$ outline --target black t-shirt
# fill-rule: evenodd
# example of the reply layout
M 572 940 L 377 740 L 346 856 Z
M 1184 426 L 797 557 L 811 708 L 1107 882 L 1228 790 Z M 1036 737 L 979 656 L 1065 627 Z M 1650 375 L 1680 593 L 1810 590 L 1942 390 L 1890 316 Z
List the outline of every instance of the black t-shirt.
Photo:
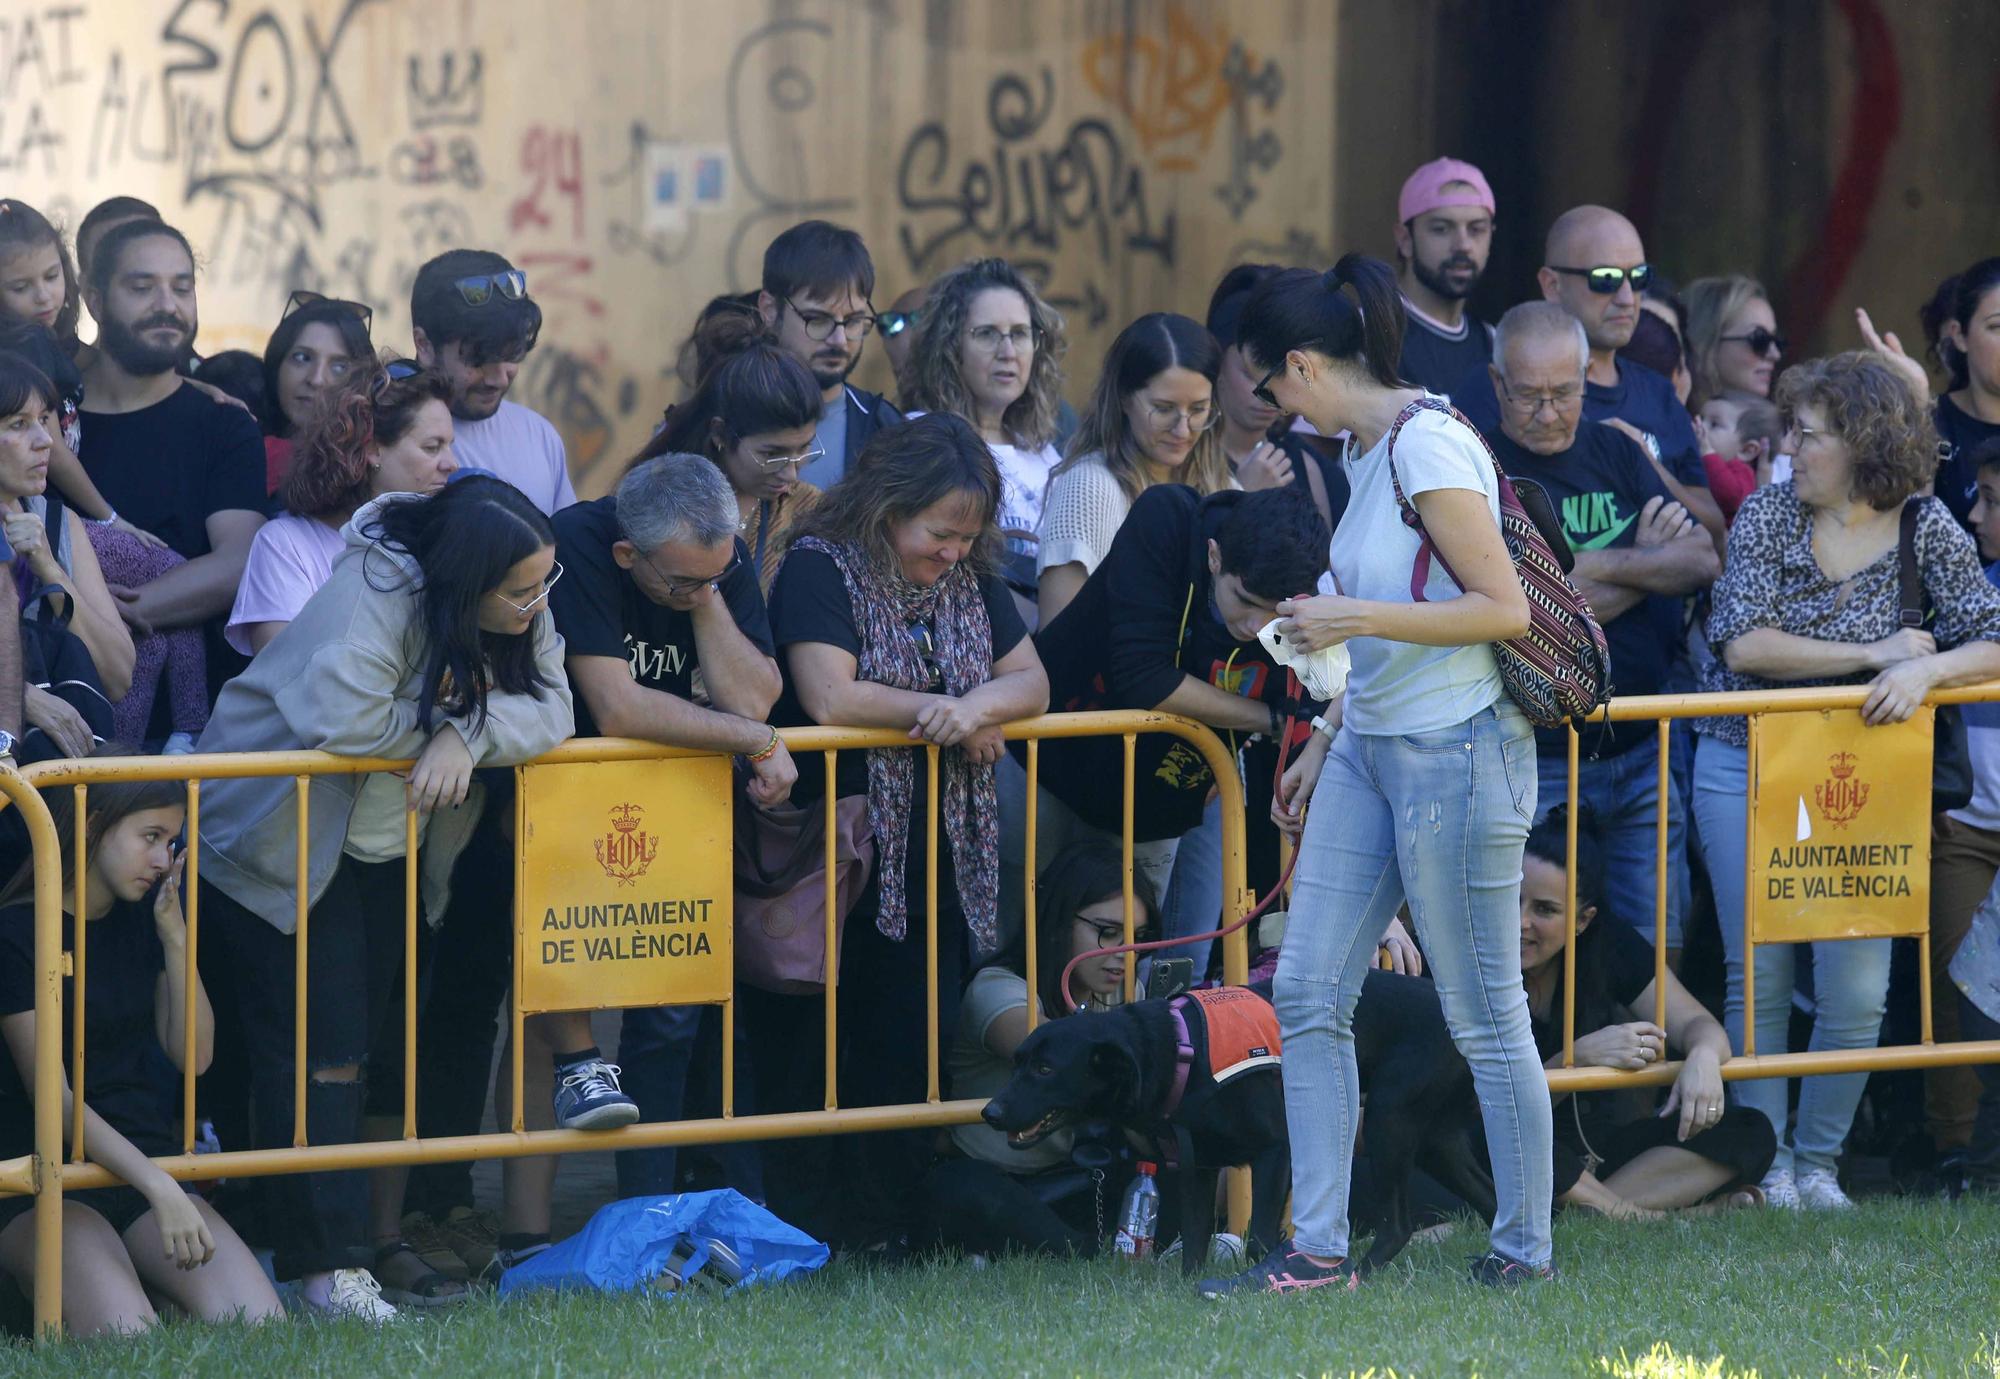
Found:
M 787 554 L 774 581 L 771 597 L 771 625 L 778 647 L 810 642 L 831 645 L 859 658 L 861 639 L 849 591 L 834 559 L 820 551 L 796 548 Z M 1028 634 L 1010 589 L 999 576 L 985 576 L 978 582 L 990 625 L 992 661 L 998 661 L 1013 651 Z M 843 797 L 867 792 L 866 752 L 844 751 L 836 763 L 836 791 Z M 783 692 L 772 719 L 780 727 L 812 725 L 813 721 L 799 701 L 788 667 Z M 824 771 L 820 761 L 799 762 L 799 778 L 791 796 L 798 802 L 824 798 Z M 920 796 L 925 776 L 920 769 L 917 779 Z M 923 817 L 920 808 L 911 817 Z
M 85 1063 L 85 1103 L 141 1150 L 153 1155 L 179 1152 L 174 1099 L 177 1085 L 157 1037 L 155 1021 L 156 984 L 165 962 L 148 900 L 116 903 L 101 919 L 89 923 L 86 948 Z M 0 911 L 0 1017 L 33 1011 L 35 997 L 34 906 L 25 902 Z M 33 1153 L 33 1107 L 12 1055 L 0 1052 L 0 1159 Z M 65 976 L 63 988 L 63 1062 L 66 1076 L 73 1065 L 74 978 Z M 63 916 L 63 951 L 73 952 L 75 918 Z
M 81 458 L 90 477 L 120 516 L 162 538 L 173 550 L 190 560 L 211 552 L 206 522 L 213 514 L 230 509 L 262 515 L 266 503 L 264 441 L 255 421 L 240 408 L 219 404 L 185 383 L 160 403 L 129 413 L 85 412 Z
M 1290 429 L 1290 418 L 1282 418 L 1265 437 L 1286 453 L 1293 466 L 1291 487 L 1310 498 L 1315 498 L 1310 474 L 1317 473 L 1329 508 L 1321 515 L 1327 520 L 1329 533 L 1338 527 L 1351 495 L 1351 486 L 1342 463 L 1338 445 L 1332 439 Z
M 1585 421 L 1623 420 L 1656 440 L 1664 468 L 1686 487 L 1708 489 L 1707 474 L 1686 408 L 1681 404 L 1670 381 L 1650 369 L 1622 357 L 1616 360 L 1619 382 L 1609 387 L 1587 381 L 1583 415 Z M 1450 397 L 1454 405 L 1481 431 L 1491 436 L 1500 430 L 1499 406 L 1491 378 L 1483 366 L 1474 374 L 1462 378 Z
M 1671 498 L 1657 472 L 1634 441 L 1609 425 L 1584 421 L 1570 450 L 1556 457 L 1530 453 L 1496 429 L 1485 436 L 1509 477 L 1531 480 L 1546 490 L 1573 551 L 1628 549 L 1635 544 L 1638 515 L 1650 498 Z M 1652 594 L 1604 625 L 1610 648 L 1613 693 L 1624 696 L 1663 693 L 1670 666 L 1681 643 L 1683 599 Z M 1586 733 L 1585 744 L 1601 753 L 1620 752 L 1654 740 L 1655 730 L 1650 723 L 1611 724 L 1600 740 L 1596 729 Z M 1567 730 L 1537 731 L 1538 750 L 1546 755 L 1567 753 Z
M 616 519 L 616 499 L 609 496 L 561 510 L 552 519 L 564 575 L 551 592 L 549 604 L 568 656 L 600 656 L 624 659 L 638 684 L 687 699 L 692 697 L 692 679 L 699 666 L 692 614 L 653 602 L 613 559 L 611 547 L 622 535 Z M 761 652 L 775 654 L 765 603 L 746 549 L 740 539 L 734 542 L 736 562 L 719 583 L 719 592 L 740 630 Z M 583 695 L 575 691 L 576 737 L 598 735 Z
M 1579 1038 L 1610 1025 L 1654 1017 L 1652 1008 L 1636 1009 L 1638 1000 L 1655 978 L 1655 951 L 1646 938 L 1628 924 L 1606 916 L 1601 906 L 1596 921 L 1578 940 L 1575 1035 Z M 1585 1093 L 1574 1096 L 1575 1110 L 1558 1107 L 1555 1124 L 1558 1137 L 1583 1150 L 1581 1139 L 1595 1140 L 1619 1123 L 1614 1097 L 1603 1093 Z M 1560 971 L 1546 1016 L 1531 1014 L 1531 1029 L 1543 1061 L 1560 1056 L 1563 1042 L 1563 992 Z
M 1969 462 L 1972 451 L 1985 441 L 2000 436 L 2000 425 L 1986 422 L 1962 410 L 1945 395 L 1935 402 L 1934 417 L 1936 428 L 1945 446 L 1945 453 L 1938 470 L 1934 491 L 1961 524 L 1970 528 L 1970 512 L 1977 498 L 1977 474 Z
M 1317 713 L 1321 707 L 1293 700 L 1288 672 L 1274 663 L 1259 641 L 1238 642 L 1224 625 L 1214 603 L 1206 549 L 1241 494 L 1233 491 L 1201 498 L 1185 485 L 1156 485 L 1143 492 L 1128 513 L 1103 561 L 1057 618 L 1035 635 L 1051 683 L 1051 710 L 1152 709 L 1174 692 L 1186 674 L 1286 712 Z M 1215 777 L 1199 753 L 1176 737 L 1149 733 L 1139 738 L 1135 763 L 1134 840 L 1147 841 L 1179 836 L 1198 824 Z M 1087 821 L 1108 831 L 1121 827 L 1123 746 L 1117 737 L 1048 741 L 1040 753 L 1042 783 Z
M 1438 393 L 1445 393 L 1475 374 L 1482 375 L 1492 356 L 1492 327 L 1469 316 L 1463 318 L 1459 332 L 1447 333 L 1413 311 L 1406 311 L 1407 323 L 1398 371 L 1404 380 Z

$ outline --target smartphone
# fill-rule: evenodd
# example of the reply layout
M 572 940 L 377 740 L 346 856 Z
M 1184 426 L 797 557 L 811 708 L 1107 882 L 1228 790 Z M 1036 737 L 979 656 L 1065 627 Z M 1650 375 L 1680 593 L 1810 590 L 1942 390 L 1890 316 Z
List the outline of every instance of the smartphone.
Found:
M 1166 999 L 1183 993 L 1191 987 L 1193 978 L 1193 959 L 1189 957 L 1155 958 L 1150 966 L 1145 999 Z

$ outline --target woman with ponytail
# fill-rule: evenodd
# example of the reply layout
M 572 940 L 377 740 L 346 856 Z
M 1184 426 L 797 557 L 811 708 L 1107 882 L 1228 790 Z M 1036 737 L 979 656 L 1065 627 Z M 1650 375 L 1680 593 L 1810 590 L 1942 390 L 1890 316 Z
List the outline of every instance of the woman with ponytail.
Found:
M 1322 434 L 1349 433 L 1343 462 L 1352 488 L 1317 595 L 1278 603 L 1285 638 L 1304 651 L 1345 643 L 1353 659 L 1340 724 L 1331 738 L 1318 726 L 1283 779 L 1273 813 L 1294 834 L 1308 798 L 1289 925 L 1273 992 L 1285 1042 L 1285 1099 L 1293 1156 L 1294 1236 L 1249 1272 L 1203 1284 L 1206 1295 L 1353 1286 L 1347 1202 L 1360 1099 L 1351 1021 L 1365 975 L 1398 908 L 1407 904 L 1455 1041 L 1472 1068 L 1492 1155 L 1497 1201 L 1490 1253 L 1473 1262 L 1474 1278 L 1498 1285 L 1551 1276 L 1552 1111 L 1522 984 L 1518 901 L 1523 852 L 1537 798 L 1536 759 L 1531 725 L 1506 694 L 1489 644 L 1526 633 L 1530 609 L 1500 532 L 1497 470 L 1478 433 L 1441 399 L 1403 381 L 1397 369 L 1406 317 L 1389 267 L 1351 254 L 1326 274 L 1291 269 L 1262 283 L 1245 306 L 1238 334 L 1261 401 L 1307 418 Z
M 224 636 L 237 651 L 253 657 L 278 634 L 327 578 L 346 541 L 341 530 L 361 505 L 388 492 L 436 493 L 456 469 L 448 384 L 440 374 L 400 361 L 369 369 L 325 402 L 308 429 L 297 437 L 295 455 L 282 491 L 288 513 L 263 525 L 253 542 Z
M 791 528 L 819 498 L 822 490 L 800 479 L 800 468 L 821 457 L 813 438 L 823 408 L 819 388 L 804 365 L 774 343 L 757 313 L 734 298 L 722 297 L 705 308 L 683 357 L 692 356 L 696 373 L 693 395 L 668 411 L 659 431 L 633 461 L 634 466 L 663 454 L 701 454 L 719 467 L 737 498 L 742 538 L 750 552 L 761 589 L 768 595 Z

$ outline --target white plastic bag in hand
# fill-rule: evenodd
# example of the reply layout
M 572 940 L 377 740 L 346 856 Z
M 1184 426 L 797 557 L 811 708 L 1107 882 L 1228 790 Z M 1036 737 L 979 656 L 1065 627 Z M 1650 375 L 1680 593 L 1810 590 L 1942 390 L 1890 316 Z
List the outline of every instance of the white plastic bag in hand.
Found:
M 1342 693 L 1351 665 L 1351 658 L 1345 643 L 1339 643 L 1314 652 L 1296 650 L 1279 631 L 1280 620 L 1274 619 L 1259 630 L 1259 639 L 1279 666 L 1290 667 L 1311 697 L 1328 702 Z

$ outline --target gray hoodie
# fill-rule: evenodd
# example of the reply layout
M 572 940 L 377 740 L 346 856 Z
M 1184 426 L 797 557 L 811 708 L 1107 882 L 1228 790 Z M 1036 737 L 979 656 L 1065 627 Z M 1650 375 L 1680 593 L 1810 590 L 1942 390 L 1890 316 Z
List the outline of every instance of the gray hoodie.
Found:
M 428 742 L 418 723 L 426 645 L 415 588 L 421 572 L 413 558 L 359 534 L 380 503 L 407 498 L 393 494 L 363 507 L 343 532 L 347 544 L 326 582 L 242 675 L 226 684 L 197 749 L 203 752 L 260 752 L 315 749 L 345 756 L 415 759 Z M 201 790 L 201 877 L 287 935 L 296 930 L 296 788 L 293 776 L 209 780 Z M 573 735 L 574 723 L 561 640 L 545 607 L 532 624 L 536 661 L 547 687 L 532 695 L 492 692 L 477 730 L 464 717 L 434 717 L 459 729 L 478 767 L 509 766 L 533 759 Z M 339 866 L 362 775 L 318 775 L 309 785 L 308 906 L 317 902 Z M 484 797 L 476 781 L 465 805 L 430 817 L 421 858 L 421 889 L 431 923 L 440 923 L 448 899 L 451 868 L 477 822 Z

